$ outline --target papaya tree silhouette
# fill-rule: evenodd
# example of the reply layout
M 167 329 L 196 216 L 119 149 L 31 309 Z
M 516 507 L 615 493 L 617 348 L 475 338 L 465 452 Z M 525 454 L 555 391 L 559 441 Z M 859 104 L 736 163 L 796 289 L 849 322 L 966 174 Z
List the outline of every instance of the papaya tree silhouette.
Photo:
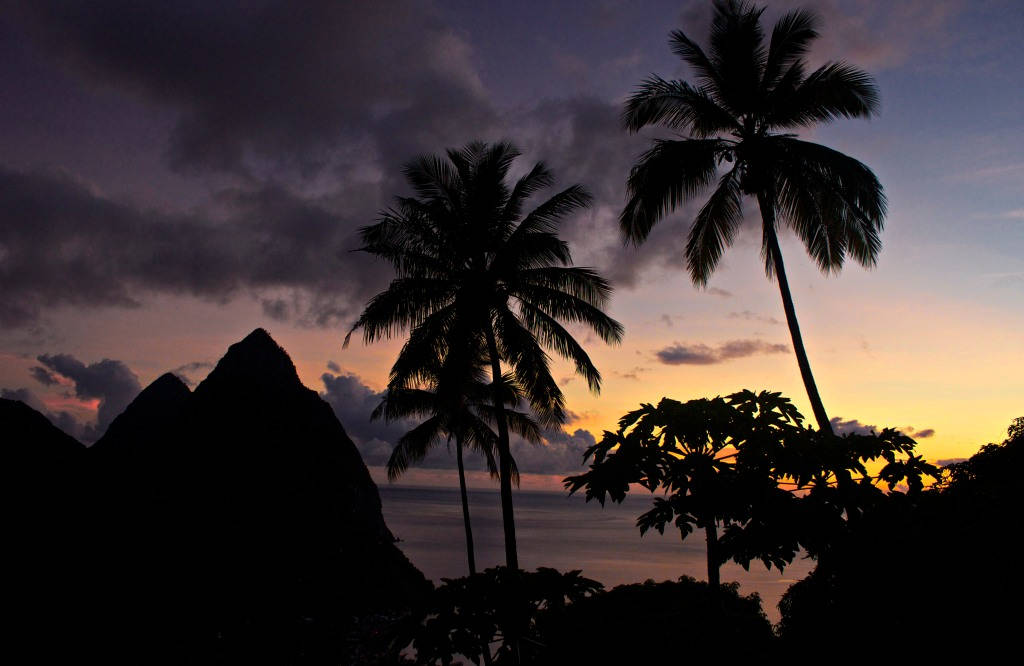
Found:
M 361 328 L 366 343 L 410 329 L 410 335 L 392 370 L 398 376 L 416 377 L 428 359 L 443 358 L 456 346 L 483 347 L 491 373 L 492 401 L 496 423 L 499 477 L 507 567 L 518 570 L 512 495 L 512 461 L 501 379 L 505 363 L 542 426 L 561 424 L 565 420 L 564 396 L 551 375 L 548 348 L 572 363 L 594 392 L 600 391 L 601 374 L 562 322 L 586 326 L 607 343 L 618 343 L 623 327 L 602 311 L 611 293 L 611 285 L 592 269 L 573 266 L 568 244 L 557 236 L 557 228 L 565 216 L 590 204 L 591 198 L 581 185 L 571 185 L 523 214 L 528 199 L 553 183 L 553 175 L 539 162 L 510 187 L 506 182 L 510 167 L 520 153 L 508 142 L 489 144 L 475 141 L 460 149 L 448 149 L 446 157 L 422 156 L 405 167 L 404 174 L 417 196 L 399 198 L 376 224 L 362 229 L 363 249 L 391 263 L 397 275 L 388 288 L 371 299 L 345 339 Z
M 446 359 L 427 359 L 428 363 L 417 375 L 418 382 L 414 383 L 407 377 L 393 375 L 384 399 L 371 415 L 372 419 L 396 420 L 416 417 L 425 419 L 398 440 L 387 464 L 388 480 L 396 480 L 412 465 L 421 461 L 431 449 L 443 442 L 449 443 L 454 439 L 469 570 L 470 575 L 477 573 L 463 457 L 464 447 L 483 454 L 492 477 L 499 476 L 496 459 L 497 435 L 492 428 L 496 420 L 492 403 L 493 389 L 485 380 L 485 356 L 479 352 L 470 356 L 458 351 L 448 353 Z M 539 426 L 529 414 L 512 409 L 524 398 L 512 375 L 506 373 L 502 378 L 503 407 L 510 430 L 530 442 L 537 443 L 541 438 Z M 518 482 L 518 472 L 513 460 L 512 471 L 513 482 Z
M 746 568 L 755 558 L 782 571 L 802 548 L 813 557 L 820 556 L 862 513 L 888 498 L 878 484 L 885 483 L 891 493 L 902 487 L 914 495 L 924 488 L 923 476 L 940 477 L 939 470 L 914 454 L 915 441 L 894 429 L 885 429 L 880 434 L 837 436 L 803 427 L 803 417 L 787 398 L 776 392 L 746 390 L 724 397 L 681 402 L 664 397 L 656 406 L 647 403 L 621 417 L 617 432 L 605 432 L 602 440 L 587 450 L 583 460 L 594 459 L 587 472 L 563 480 L 570 494 L 584 488 L 586 499 L 622 501 L 633 483 L 663 495 L 636 522 L 642 534 L 653 527 L 663 533 L 666 526 L 674 523 L 684 540 L 696 529 L 703 529 L 706 538 L 708 582 L 714 587 L 720 586 L 720 566 L 731 559 Z M 871 475 L 867 466 L 879 460 L 879 473 Z
M 838 273 L 848 255 L 868 268 L 876 263 L 887 204 L 882 187 L 873 172 L 859 161 L 827 147 L 798 139 L 791 131 L 841 117 L 870 117 L 878 108 L 878 92 L 871 76 L 845 62 L 830 62 L 808 74 L 804 55 L 817 35 L 818 18 L 803 9 L 786 13 L 775 25 L 767 45 L 760 21 L 764 9 L 736 0 L 716 0 L 708 52 L 679 29 L 670 34 L 671 49 L 693 70 L 696 83 L 650 76 L 628 100 L 621 119 L 632 133 L 652 124 L 689 135 L 681 139 L 657 139 L 632 168 L 627 184 L 628 201 L 619 219 L 625 241 L 640 245 L 659 220 L 715 183 L 715 188 L 694 219 L 687 238 L 685 257 L 691 279 L 698 287 L 706 284 L 741 223 L 744 195 L 755 197 L 762 219 L 762 251 L 766 274 L 777 279 L 800 373 L 819 429 L 830 433 L 832 429 L 812 374 L 796 316 L 778 240 L 780 223 L 793 229 L 823 273 Z

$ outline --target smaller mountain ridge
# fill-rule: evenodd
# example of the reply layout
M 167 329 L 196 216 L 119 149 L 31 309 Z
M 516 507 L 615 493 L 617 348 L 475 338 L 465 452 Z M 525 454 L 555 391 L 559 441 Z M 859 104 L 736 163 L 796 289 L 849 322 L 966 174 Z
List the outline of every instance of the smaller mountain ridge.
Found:
M 171 373 L 165 373 L 145 388 L 128 406 L 123 412 L 114 419 L 104 434 L 90 449 L 95 452 L 109 454 L 124 448 L 130 448 L 141 432 L 148 431 L 155 435 L 166 433 L 173 428 L 191 394 L 187 385 L 178 377 Z
M 15 461 L 30 461 L 41 462 L 68 460 L 84 454 L 86 448 L 81 443 L 55 426 L 43 415 L 21 401 L 0 399 L 0 424 L 2 424 L 2 445 L 0 452 L 10 464 Z

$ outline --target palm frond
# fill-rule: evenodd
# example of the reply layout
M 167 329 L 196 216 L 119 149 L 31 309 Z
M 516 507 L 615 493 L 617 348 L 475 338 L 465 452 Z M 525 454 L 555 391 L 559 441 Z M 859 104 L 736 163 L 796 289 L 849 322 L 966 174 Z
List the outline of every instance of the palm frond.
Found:
M 494 313 L 493 326 L 499 349 L 499 355 L 509 363 L 518 382 L 541 421 L 546 424 L 562 423 L 565 417 L 565 398 L 550 372 L 550 359 L 533 335 L 510 310 L 504 309 Z
M 454 207 L 459 206 L 459 180 L 457 172 L 450 163 L 434 155 L 423 155 L 413 160 L 403 167 L 403 174 L 416 193 L 424 199 L 439 199 L 447 202 Z
M 593 200 L 592 195 L 581 185 L 576 184 L 568 187 L 554 195 L 539 205 L 530 212 L 515 229 L 509 239 L 510 243 L 514 241 L 518 235 L 537 232 L 555 233 L 564 217 L 580 209 L 590 206 Z
M 455 295 L 453 286 L 450 281 L 426 278 L 397 278 L 391 282 L 387 289 L 373 297 L 346 336 L 343 345 L 348 346 L 352 333 L 362 328 L 364 341 L 369 343 L 382 338 L 388 338 L 404 329 L 416 327 L 430 315 L 450 305 Z
M 814 13 L 803 9 L 798 9 L 785 14 L 776 22 L 772 34 L 761 85 L 763 91 L 770 90 L 792 65 L 801 61 L 808 51 L 810 43 L 819 36 L 817 29 L 820 20 Z
M 716 267 L 725 249 L 732 243 L 735 232 L 742 218 L 741 200 L 742 196 L 737 171 L 735 167 L 721 177 L 719 185 L 697 215 L 689 232 L 685 251 L 687 263 L 692 281 L 699 286 L 705 285 Z
M 709 56 L 720 78 L 715 87 L 714 92 L 719 101 L 735 115 L 743 115 L 756 111 L 760 105 L 760 85 L 767 55 L 763 45 L 764 37 L 760 24 L 760 17 L 765 9 L 755 7 L 746 2 L 737 0 L 716 0 L 711 27 Z
M 685 130 L 695 138 L 706 138 L 718 132 L 738 130 L 741 126 L 730 113 L 718 105 L 705 90 L 697 89 L 682 81 L 667 81 L 657 76 L 652 76 L 645 80 L 627 101 L 622 116 L 622 123 L 629 131 L 636 132 L 648 125 L 661 124 L 672 129 Z
M 681 30 L 672 30 L 669 41 L 672 52 L 679 57 L 691 67 L 703 87 L 713 90 L 717 89 L 723 83 L 721 74 L 699 45 L 691 39 Z
M 509 293 L 519 301 L 525 317 L 526 310 L 537 310 L 557 320 L 583 324 L 595 332 L 605 343 L 616 344 L 621 341 L 623 330 L 621 324 L 604 313 L 601 307 L 576 296 L 543 285 L 520 285 Z
M 767 125 L 774 128 L 785 128 L 799 126 L 810 126 L 820 122 L 827 122 L 840 117 L 870 117 L 877 112 L 879 105 L 879 94 L 873 78 L 863 70 L 842 62 L 833 62 L 824 65 L 812 73 L 792 90 L 781 90 L 769 96 L 769 112 L 766 119 Z
M 531 170 L 517 181 L 511 192 L 501 217 L 506 221 L 511 221 L 519 219 L 523 205 L 527 199 L 542 189 L 551 186 L 554 181 L 553 175 L 542 161 L 533 166 Z
M 866 165 L 838 151 L 813 143 L 790 138 L 778 138 L 780 158 L 778 171 L 780 210 L 786 221 L 803 238 L 809 253 L 823 271 L 839 271 L 847 253 L 864 266 L 873 266 L 881 249 L 880 233 L 883 228 L 887 205 L 883 189 L 876 176 Z
M 442 436 L 441 421 L 440 417 L 433 417 L 420 424 L 401 437 L 392 452 L 387 464 L 387 474 L 389 481 L 393 481 L 400 477 L 410 466 L 423 459 L 430 450 Z
M 720 139 L 693 139 L 689 140 L 656 140 L 654 146 L 643 154 L 631 171 L 627 183 L 627 203 L 620 217 L 620 227 L 627 242 L 638 244 L 646 239 L 655 223 L 678 206 L 695 197 L 709 185 L 715 176 L 719 158 L 728 145 Z
M 591 391 L 596 393 L 600 391 L 601 376 L 588 355 L 570 333 L 553 318 L 540 309 L 524 301 L 521 308 L 521 316 L 527 329 L 535 336 L 543 347 L 554 350 L 558 355 L 573 363 L 577 374 L 585 378 Z
M 605 307 L 612 292 L 612 285 L 592 268 L 575 266 L 544 266 L 520 271 L 517 276 L 512 288 L 519 289 L 521 285 L 551 289 L 584 301 L 596 307 Z

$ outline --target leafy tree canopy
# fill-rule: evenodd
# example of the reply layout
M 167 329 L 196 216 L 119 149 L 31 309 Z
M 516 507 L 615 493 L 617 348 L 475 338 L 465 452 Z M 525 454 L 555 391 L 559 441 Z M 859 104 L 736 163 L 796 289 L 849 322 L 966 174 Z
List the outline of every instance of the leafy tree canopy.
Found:
M 926 477 L 939 478 L 939 470 L 914 453 L 915 441 L 891 427 L 868 435 L 853 434 L 840 437 L 804 427 L 803 418 L 789 400 L 776 392 L 745 390 L 728 396 L 681 402 L 664 397 L 657 405 L 646 404 L 620 418 L 618 431 L 604 433 L 603 439 L 585 452 L 585 459 L 593 459 L 588 471 L 563 482 L 571 494 L 582 489 L 589 500 L 621 502 L 634 484 L 662 495 L 654 498 L 653 507 L 636 520 L 641 532 L 675 526 L 684 540 L 696 528 L 722 530 L 721 539 L 709 546 L 709 570 L 731 559 L 747 568 L 754 558 L 782 570 L 802 547 L 813 556 L 819 555 L 851 522 L 890 495 L 920 494 Z M 879 464 L 882 468 L 874 476 L 869 470 Z

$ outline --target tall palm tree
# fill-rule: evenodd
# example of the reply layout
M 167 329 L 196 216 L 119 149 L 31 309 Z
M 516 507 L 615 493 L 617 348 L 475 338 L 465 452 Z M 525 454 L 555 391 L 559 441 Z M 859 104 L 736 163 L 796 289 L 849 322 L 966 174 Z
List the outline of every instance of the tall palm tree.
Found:
M 494 411 L 491 403 L 492 387 L 485 381 L 480 353 L 475 354 L 471 360 L 456 352 L 443 359 L 428 359 L 428 367 L 420 374 L 433 376 L 426 385 L 410 384 L 407 378 L 394 375 L 384 398 L 370 418 L 391 420 L 418 417 L 425 419 L 399 439 L 387 464 L 388 480 L 395 481 L 412 465 L 422 460 L 430 450 L 442 442 L 450 444 L 454 438 L 467 552 L 468 568 L 471 575 L 477 573 L 462 450 L 467 447 L 483 454 L 492 477 L 498 477 L 498 467 L 496 462 L 497 436 L 492 427 L 495 422 Z M 506 418 L 512 431 L 534 444 L 540 441 L 540 430 L 536 421 L 524 412 L 506 409 Z M 503 405 L 509 408 L 517 406 L 523 397 L 511 376 L 507 374 L 503 377 Z M 514 482 L 518 480 L 518 472 L 513 461 L 512 474 Z
M 542 425 L 564 423 L 564 395 L 550 374 L 548 348 L 573 363 L 595 393 L 600 390 L 601 374 L 562 322 L 586 325 L 608 344 L 621 340 L 622 326 L 602 312 L 611 291 L 610 285 L 592 269 L 572 266 L 569 247 L 556 233 L 563 217 L 589 204 L 590 197 L 581 185 L 571 185 L 524 214 L 523 208 L 531 197 L 554 182 L 551 172 L 540 162 L 510 186 L 505 182 L 511 165 L 520 153 L 507 141 L 491 145 L 476 142 L 446 152 L 446 157 L 422 156 L 405 167 L 405 176 L 417 196 L 400 198 L 374 225 L 362 229 L 363 249 L 390 262 L 397 275 L 386 290 L 372 298 L 346 338 L 360 328 L 367 343 L 411 328 L 410 335 L 392 370 L 394 375 L 424 380 L 425 359 L 444 358 L 454 348 L 484 348 L 491 373 L 492 401 L 497 429 L 498 462 L 507 567 L 518 569 L 512 497 L 512 461 L 509 444 L 509 426 L 502 394 L 502 367 L 505 363 Z
M 742 220 L 742 196 L 756 197 L 762 220 L 762 254 L 767 275 L 777 279 L 801 375 L 820 430 L 832 432 L 808 362 L 791 297 L 777 235 L 781 222 L 794 230 L 823 273 L 839 272 L 848 254 L 864 266 L 874 266 L 881 247 L 880 235 L 887 203 L 880 182 L 866 165 L 832 149 L 799 139 L 789 131 L 842 117 L 869 117 L 878 110 L 878 92 L 870 75 L 844 62 L 829 62 L 807 75 L 804 55 L 817 35 L 817 17 L 803 9 L 786 13 L 775 25 L 767 46 L 760 22 L 763 9 L 735 0 L 716 0 L 708 52 L 681 31 L 671 32 L 670 47 L 694 72 L 696 83 L 649 77 L 628 100 L 622 119 L 627 129 L 634 132 L 654 123 L 689 136 L 680 139 L 656 140 L 632 168 L 627 184 L 628 202 L 619 219 L 625 240 L 638 244 L 645 240 L 654 224 L 671 211 L 715 183 L 715 189 L 695 217 L 688 236 L 685 254 L 691 279 L 699 286 L 705 285 Z

